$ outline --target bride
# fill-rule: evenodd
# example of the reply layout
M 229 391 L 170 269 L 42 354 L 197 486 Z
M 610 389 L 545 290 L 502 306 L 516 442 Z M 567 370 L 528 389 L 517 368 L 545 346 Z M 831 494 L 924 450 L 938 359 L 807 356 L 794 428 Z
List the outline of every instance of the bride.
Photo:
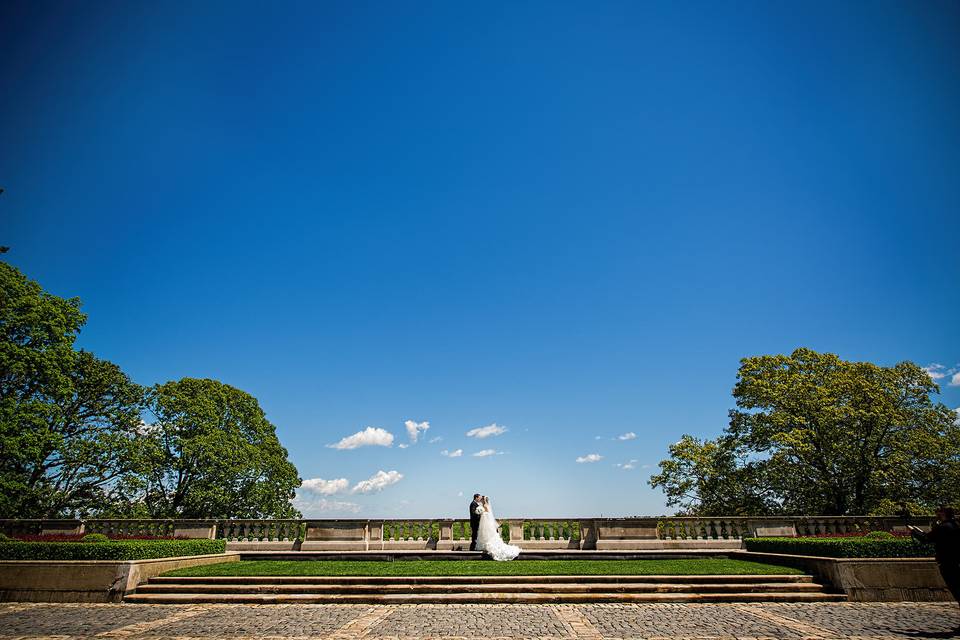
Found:
M 521 550 L 518 546 L 504 543 L 498 531 L 498 523 L 494 518 L 488 497 L 482 496 L 478 509 L 480 513 L 480 523 L 478 528 L 477 543 L 476 549 L 487 553 L 493 560 L 502 561 L 512 560 L 518 556 Z

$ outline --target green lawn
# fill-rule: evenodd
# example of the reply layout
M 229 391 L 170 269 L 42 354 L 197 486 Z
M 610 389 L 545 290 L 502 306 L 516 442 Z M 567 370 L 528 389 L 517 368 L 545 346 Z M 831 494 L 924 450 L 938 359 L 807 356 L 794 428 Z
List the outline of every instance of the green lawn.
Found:
M 786 567 L 731 559 L 707 558 L 703 559 L 647 560 L 536 560 L 505 562 L 466 560 L 459 561 L 419 560 L 397 561 L 245 561 L 199 566 L 175 570 L 162 575 L 171 576 L 419 576 L 482 575 L 700 575 L 709 574 L 742 575 L 759 574 L 798 574 L 802 571 Z

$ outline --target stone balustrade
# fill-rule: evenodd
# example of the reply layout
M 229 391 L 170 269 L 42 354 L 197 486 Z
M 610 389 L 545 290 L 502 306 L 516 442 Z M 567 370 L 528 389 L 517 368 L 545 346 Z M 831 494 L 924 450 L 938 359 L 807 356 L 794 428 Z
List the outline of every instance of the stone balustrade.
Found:
M 22 535 L 100 533 L 125 536 L 165 536 L 226 539 L 230 549 L 328 551 L 467 550 L 472 536 L 468 519 L 270 519 L 174 520 L 114 519 L 62 520 L 0 520 L 0 531 L 11 536 Z M 905 530 L 909 523 L 927 528 L 933 519 L 930 515 L 907 519 L 895 517 L 843 517 L 811 516 L 781 517 L 687 517 L 657 516 L 622 518 L 505 518 L 500 521 L 500 532 L 504 541 L 528 550 L 578 550 L 737 549 L 745 537 L 839 534 L 880 530 L 890 531 Z

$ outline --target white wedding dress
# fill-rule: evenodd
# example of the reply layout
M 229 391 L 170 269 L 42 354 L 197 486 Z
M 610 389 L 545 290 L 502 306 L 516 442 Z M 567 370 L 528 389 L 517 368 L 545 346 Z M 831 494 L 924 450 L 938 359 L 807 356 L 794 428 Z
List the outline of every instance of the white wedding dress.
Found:
M 521 550 L 518 546 L 506 544 L 501 537 L 498 531 L 498 525 L 491 510 L 481 514 L 478 530 L 476 550 L 485 552 L 493 559 L 497 561 L 505 561 L 512 560 L 518 556 Z

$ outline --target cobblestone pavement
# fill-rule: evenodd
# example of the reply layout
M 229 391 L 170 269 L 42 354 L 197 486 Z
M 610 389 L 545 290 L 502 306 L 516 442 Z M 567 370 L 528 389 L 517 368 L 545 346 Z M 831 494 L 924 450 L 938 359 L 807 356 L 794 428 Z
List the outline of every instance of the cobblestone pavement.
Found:
M 74 640 L 93 638 L 108 640 L 185 640 L 218 638 L 292 640 L 348 640 L 358 638 L 384 640 L 500 638 L 549 639 L 587 638 L 591 640 L 624 639 L 837 639 L 880 640 L 912 638 L 960 638 L 960 609 L 954 604 L 930 603 L 716 604 L 467 605 L 175 605 L 0 603 L 0 640 Z

